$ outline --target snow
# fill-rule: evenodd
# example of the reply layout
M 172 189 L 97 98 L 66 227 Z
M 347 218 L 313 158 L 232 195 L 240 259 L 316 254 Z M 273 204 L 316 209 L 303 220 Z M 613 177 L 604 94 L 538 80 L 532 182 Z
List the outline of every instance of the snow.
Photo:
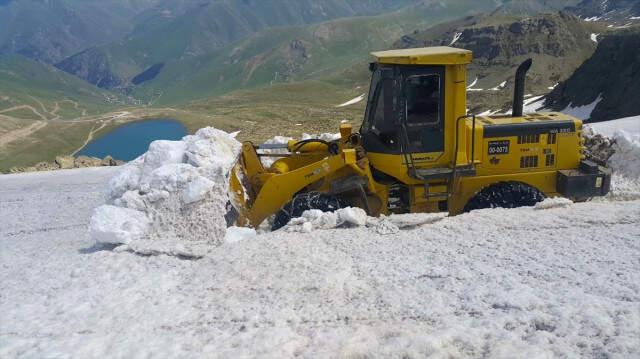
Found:
M 619 130 L 614 133 L 613 137 L 614 143 L 613 147 L 615 152 L 609 160 L 608 165 L 618 174 L 628 178 L 636 179 L 640 179 L 640 132 L 634 133 L 630 133 L 623 130 Z
M 591 116 L 591 114 L 595 108 L 602 100 L 602 96 L 600 94 L 593 103 L 581 106 L 574 106 L 570 103 L 566 108 L 560 111 L 562 113 L 584 120 L 588 120 Z
M 351 227 L 361 227 L 366 225 L 368 218 L 366 212 L 360 208 L 353 208 L 349 207 L 338 210 L 334 212 L 323 212 L 319 210 L 309 210 L 304 212 L 301 217 L 292 219 L 283 229 L 287 232 L 293 232 L 310 233 L 316 230 L 325 229 L 333 229 L 344 226 Z
M 593 132 L 610 138 L 606 143 L 611 143 L 614 151 L 613 155 L 609 159 L 607 164 L 614 172 L 611 186 L 612 188 L 611 192 L 607 197 L 611 200 L 631 200 L 640 199 L 640 116 L 637 116 L 604 122 L 587 124 L 585 133 Z
M 122 244 L 132 251 L 142 251 L 146 253 L 163 253 L 184 255 L 191 250 L 198 257 L 203 244 L 223 244 L 226 228 L 226 221 L 224 217 L 227 211 L 228 195 L 228 176 L 237 159 L 241 146 L 233 134 L 206 127 L 192 136 L 187 136 L 180 141 L 156 141 L 151 144 L 147 153 L 123 167 L 117 175 L 109 182 L 107 203 L 97 209 L 90 222 L 89 233 L 98 244 Z
M 225 239 L 225 243 L 236 243 L 241 241 L 254 239 L 257 235 L 256 229 L 241 227 L 233 227 L 229 227 L 226 232 Z
M 503 81 L 503 82 L 499 84 L 499 85 L 495 87 L 490 89 L 492 91 L 498 91 L 504 89 L 507 83 L 507 81 Z
M 0 176 L 0 314 L 0 358 L 29 357 L 509 357 L 637 357 L 640 353 L 640 290 L 639 201 L 609 201 L 566 204 L 561 207 L 482 210 L 451 218 L 440 214 L 416 214 L 379 219 L 387 224 L 392 234 L 381 234 L 382 226 L 369 224 L 359 227 L 318 230 L 309 234 L 281 231 L 261 234 L 211 248 L 196 260 L 173 256 L 151 251 L 142 256 L 119 246 L 117 250 L 97 246 L 87 232 L 92 209 L 103 204 L 103 190 L 115 172 L 111 169 L 86 169 L 44 173 Z
M 632 17 L 629 19 L 634 20 L 640 20 L 640 16 L 638 17 Z
M 467 86 L 467 90 L 471 89 L 472 88 L 476 85 L 478 81 L 478 77 L 475 77 L 474 81 L 469 85 Z
M 356 104 L 364 100 L 366 94 L 363 94 L 359 96 L 346 102 L 336 106 L 337 108 L 345 107 Z
M 94 212 L 89 226 L 90 230 L 90 236 L 100 243 L 117 244 L 127 244 L 133 241 L 141 239 L 147 231 L 149 224 L 149 219 L 140 211 L 119 207 L 106 205 L 97 208 Z
M 592 22 L 600 20 L 600 17 L 595 16 L 593 17 L 585 18 L 584 21 L 588 22 Z
M 573 203 L 570 199 L 559 197 L 555 198 L 548 198 L 534 206 L 534 209 L 539 210 L 544 210 L 554 208 L 562 208 L 567 207 L 572 205 Z
M 640 265 L 640 129 L 628 118 L 591 126 L 594 131 L 612 132 L 615 152 L 608 163 L 614 172 L 611 196 L 579 204 L 563 198 L 551 198 L 532 207 L 513 209 L 486 209 L 452 217 L 442 213 L 398 215 L 369 219 L 361 208 L 346 208 L 333 213 L 309 210 L 279 231 L 258 233 L 252 229 L 232 227 L 220 232 L 224 176 L 238 147 L 232 136 L 210 128 L 176 143 L 157 143 L 150 152 L 123 168 L 94 168 L 0 176 L 0 357 L 446 357 L 640 357 Z M 313 137 L 336 138 L 333 133 Z M 109 189 L 106 206 L 104 188 Z
M 524 101 L 523 112 L 526 113 L 534 113 L 540 111 L 543 107 L 545 99 L 545 95 L 541 95 L 537 96 L 534 96 Z
M 558 83 L 557 83 L 552 86 L 548 87 L 549 90 L 553 90 L 560 84 Z
M 527 114 L 528 113 L 533 113 L 544 110 L 545 95 L 540 95 L 538 96 L 534 96 L 529 98 L 524 101 L 523 108 L 523 113 Z M 512 114 L 512 109 L 509 109 L 505 114 Z
M 591 41 L 596 42 L 594 43 L 598 43 L 598 36 L 601 34 L 592 33 L 590 36 Z
M 461 32 L 456 32 L 449 46 L 453 46 L 461 37 L 463 33 Z
M 634 116 L 632 117 L 602 122 L 588 124 L 587 126 L 593 129 L 597 133 L 601 134 L 608 137 L 613 137 L 614 132 L 618 130 L 623 130 L 635 134 L 640 134 L 640 116 Z
M 499 113 L 499 109 L 498 111 L 491 110 L 487 110 L 485 111 L 480 113 L 476 116 L 489 116 L 493 115 L 497 113 Z

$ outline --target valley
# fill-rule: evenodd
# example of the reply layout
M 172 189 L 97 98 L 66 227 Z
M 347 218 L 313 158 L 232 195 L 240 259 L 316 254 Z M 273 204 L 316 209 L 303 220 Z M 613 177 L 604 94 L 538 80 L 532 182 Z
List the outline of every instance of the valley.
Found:
M 240 131 L 239 139 L 260 141 L 279 135 L 299 137 L 303 133 L 335 132 L 341 120 L 359 127 L 366 104 L 364 100 L 336 107 L 367 94 L 369 51 L 427 46 L 452 46 L 474 50 L 475 58 L 468 75 L 468 110 L 477 114 L 506 113 L 511 105 L 515 68 L 528 57 L 535 61 L 527 82 L 527 99 L 547 109 L 561 110 L 594 102 L 601 94 L 603 99 L 593 110 L 593 121 L 636 115 L 635 107 L 621 100 L 620 91 L 631 91 L 637 83 L 637 55 L 631 51 L 640 34 L 633 2 L 611 1 L 606 16 L 593 20 L 593 1 L 480 1 L 456 0 L 444 2 L 425 0 L 373 1 L 367 6 L 356 0 L 326 0 L 310 7 L 289 3 L 272 6 L 252 1 L 179 1 L 133 0 L 117 5 L 103 5 L 93 0 L 82 3 L 70 0 L 58 5 L 87 21 L 99 14 L 110 14 L 99 21 L 110 23 L 92 32 L 73 31 L 73 35 L 86 37 L 54 45 L 34 42 L 20 27 L 12 27 L 13 34 L 0 32 L 0 44 L 10 39 L 47 50 L 38 52 L 0 46 L 0 172 L 53 160 L 56 156 L 76 153 L 87 143 L 130 121 L 154 118 L 178 119 L 191 133 L 204 126 L 214 126 L 229 131 Z M 622 74 L 608 73 L 597 80 L 597 89 L 587 93 L 585 84 L 623 51 L 627 52 L 615 67 L 623 69 Z M 38 11 L 27 14 L 10 2 L 0 5 L 0 21 L 19 13 L 25 21 L 40 16 Z M 606 85 L 607 78 L 620 78 L 623 86 Z M 112 15 L 125 8 L 130 15 Z M 41 9 L 42 13 L 63 9 Z

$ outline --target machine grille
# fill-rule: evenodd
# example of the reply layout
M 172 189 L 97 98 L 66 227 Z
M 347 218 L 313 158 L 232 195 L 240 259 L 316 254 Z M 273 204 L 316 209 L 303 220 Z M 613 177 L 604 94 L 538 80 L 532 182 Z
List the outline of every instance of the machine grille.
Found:
M 549 133 L 547 137 L 547 144 L 556 144 L 557 138 L 557 134 L 555 133 Z
M 555 164 L 555 154 L 547 154 L 546 157 L 545 161 L 545 165 L 548 167 L 556 165 Z
M 538 167 L 538 156 L 522 156 L 520 160 L 520 168 L 531 168 Z
M 540 141 L 540 135 L 538 134 L 532 134 L 530 135 L 524 135 L 518 136 L 518 144 L 528 144 L 539 143 Z

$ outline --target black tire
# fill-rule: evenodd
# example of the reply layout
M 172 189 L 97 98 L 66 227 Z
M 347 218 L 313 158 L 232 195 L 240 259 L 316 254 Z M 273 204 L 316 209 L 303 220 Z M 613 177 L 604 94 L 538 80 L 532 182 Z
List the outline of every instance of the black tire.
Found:
M 532 206 L 544 200 L 546 197 L 542 192 L 535 188 L 526 184 L 519 182 L 500 182 L 491 185 L 483 189 L 474 196 L 467 204 L 464 209 L 464 213 L 479 209 L 494 208 L 512 208 Z
M 305 211 L 315 209 L 321 210 L 324 212 L 333 212 L 339 209 L 346 207 L 346 204 L 341 200 L 334 196 L 327 194 L 315 192 L 309 192 L 300 194 L 294 197 L 294 199 L 286 204 L 276 215 L 272 227 L 272 231 L 275 231 L 287 225 L 292 218 L 300 217 Z

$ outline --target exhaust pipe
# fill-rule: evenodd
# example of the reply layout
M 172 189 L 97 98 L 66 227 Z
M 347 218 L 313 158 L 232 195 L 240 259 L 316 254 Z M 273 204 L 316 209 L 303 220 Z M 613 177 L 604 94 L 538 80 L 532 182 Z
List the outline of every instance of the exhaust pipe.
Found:
M 521 64 L 518 68 L 516 72 L 513 105 L 512 113 L 512 117 L 519 117 L 523 115 L 523 111 L 525 90 L 526 74 L 530 69 L 532 65 L 532 59 L 528 59 Z

